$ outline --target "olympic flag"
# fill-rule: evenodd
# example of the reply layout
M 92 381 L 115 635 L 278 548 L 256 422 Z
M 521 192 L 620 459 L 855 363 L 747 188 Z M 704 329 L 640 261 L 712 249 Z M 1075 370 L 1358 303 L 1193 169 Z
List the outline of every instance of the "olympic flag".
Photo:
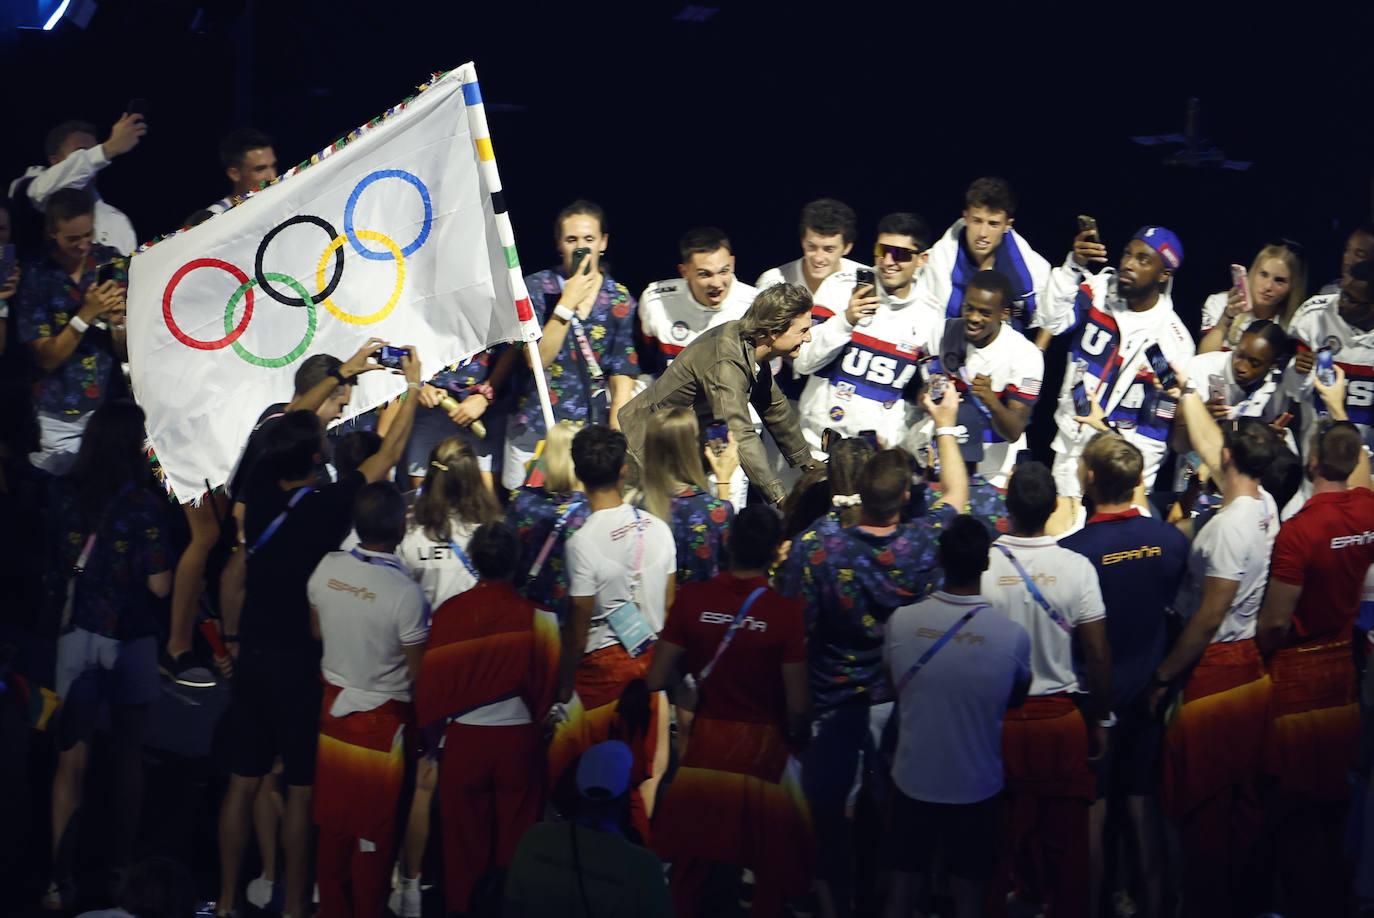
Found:
M 417 349 L 427 376 L 500 342 L 538 338 L 505 207 L 474 67 L 471 62 L 420 87 L 422 91 L 219 215 L 141 248 L 129 265 L 128 345 L 135 396 L 146 412 L 150 441 L 177 499 L 186 503 L 227 480 L 240 451 L 264 407 L 289 399 L 299 363 L 313 354 L 328 353 L 346 360 L 370 335 Z M 399 375 L 377 372 L 361 376 L 345 418 L 371 409 L 405 390 Z

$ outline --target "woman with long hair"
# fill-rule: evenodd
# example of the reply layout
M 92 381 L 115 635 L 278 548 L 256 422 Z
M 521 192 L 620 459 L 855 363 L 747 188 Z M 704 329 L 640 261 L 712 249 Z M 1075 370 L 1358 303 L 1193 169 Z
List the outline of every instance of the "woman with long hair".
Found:
M 565 420 L 557 422 L 547 435 L 543 450 L 527 482 L 515 491 L 505 519 L 515 530 L 520 542 L 520 558 L 515 578 L 517 589 L 536 606 L 556 613 L 561 621 L 568 607 L 568 579 L 563 548 L 567 538 L 582 526 L 590 511 L 575 473 L 571 455 L 571 443 L 582 424 Z
M 1307 296 L 1306 270 L 1300 245 L 1287 239 L 1264 246 L 1256 256 L 1247 275 L 1248 294 L 1251 305 L 1249 312 L 1242 309 L 1244 301 L 1239 290 L 1233 287 L 1227 291 L 1211 294 L 1203 304 L 1201 326 L 1202 336 L 1197 353 L 1235 349 L 1244 331 L 1254 321 L 1268 319 L 1286 331 L 1298 309 Z
M 117 813 L 110 848 L 117 867 L 132 848 L 143 790 L 142 747 L 148 707 L 160 694 L 156 601 L 170 595 L 173 577 L 167 525 L 167 502 L 154 483 L 144 452 L 144 412 L 130 400 L 107 401 L 92 414 L 71 473 L 54 483 L 52 522 L 56 540 L 52 570 L 69 572 L 57 655 L 56 688 L 63 701 L 57 726 L 59 756 L 52 797 L 52 878 L 43 907 L 56 910 L 69 906 L 71 840 L 66 837 L 80 806 L 89 749 L 102 706 L 109 705 L 114 788 L 109 796 Z
M 710 492 L 698 450 L 701 449 L 696 415 L 691 409 L 679 407 L 653 413 L 648 419 L 641 476 L 643 509 L 669 524 L 673 531 L 678 561 L 677 584 L 711 579 L 719 573 L 721 552 L 725 547 L 734 510 L 728 498 L 731 477 L 739 464 L 738 454 L 732 437 L 723 445 L 707 444 L 704 455 L 718 483 L 718 495 Z
M 431 451 L 423 488 L 413 507 L 411 524 L 398 550 L 399 556 L 416 575 L 432 609 L 452 596 L 471 588 L 478 578 L 466 554 L 466 545 L 479 525 L 501 519 L 500 505 L 483 479 L 478 458 L 469 443 L 455 435 L 442 441 Z

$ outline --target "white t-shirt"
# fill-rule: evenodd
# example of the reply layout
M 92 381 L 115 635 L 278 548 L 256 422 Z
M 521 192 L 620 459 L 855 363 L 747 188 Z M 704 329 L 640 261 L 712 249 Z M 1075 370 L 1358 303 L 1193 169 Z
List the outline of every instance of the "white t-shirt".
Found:
M 956 596 L 939 590 L 917 604 L 897 609 L 887 623 L 883 652 L 894 682 L 899 683 L 915 662 L 972 607 L 984 607 L 911 678 L 898 698 L 899 734 L 892 774 L 895 785 L 910 798 L 932 803 L 963 804 L 979 802 L 999 793 L 1003 788 L 1002 720 L 1015 685 L 1030 678 L 1030 639 L 1022 626 L 995 612 L 983 596 Z
M 1031 578 L 1045 600 L 1063 619 L 1070 628 L 1105 618 L 1105 607 L 1096 570 L 1087 557 L 1059 546 L 1055 536 L 1027 537 L 1004 535 L 998 539 L 989 553 L 989 567 L 982 577 L 981 593 L 992 606 L 1026 629 L 1030 636 L 1032 681 L 1029 694 L 1037 696 L 1081 691 L 1074 667 L 1072 630 L 1061 628 L 1033 597 L 1016 568 L 997 545 L 1009 550 Z
M 336 551 L 325 555 L 308 580 L 307 599 L 318 614 L 323 644 L 321 667 L 326 682 L 343 689 L 330 711 L 335 716 L 375 709 L 390 700 L 410 701 L 412 688 L 402 647 L 426 642 L 428 635 L 428 607 L 423 594 L 397 556 L 358 549 L 353 552 Z
M 421 587 L 432 608 L 436 609 L 446 600 L 472 588 L 477 582 L 476 576 L 452 549 L 448 541 L 435 541 L 428 536 L 423 527 L 412 521 L 397 552 Z M 477 526 L 460 520 L 455 516 L 450 518 L 450 531 L 454 541 L 465 554 Z
M 1213 638 L 1213 644 L 1254 638 L 1256 631 L 1257 616 L 1268 580 L 1270 556 L 1280 526 L 1278 510 L 1272 497 L 1261 488 L 1259 498 L 1239 496 L 1227 503 L 1201 530 L 1193 541 L 1185 576 L 1174 604 L 1174 610 L 1186 619 L 1195 614 L 1202 600 L 1205 579 L 1210 577 L 1238 582 L 1239 586 L 1235 599 Z
M 646 347 L 657 352 L 665 367 L 684 349 L 702 333 L 725 322 L 741 318 L 748 310 L 756 295 L 756 289 L 734 277 L 724 299 L 718 307 L 705 306 L 695 299 L 687 279 L 677 278 L 651 283 L 640 296 L 638 313 Z
M 666 588 L 677 567 L 676 550 L 671 528 L 662 520 L 626 504 L 594 512 L 567 541 L 565 557 L 572 597 L 594 596 L 596 600 L 585 652 L 589 653 L 615 644 L 617 640 L 607 620 L 610 613 L 629 601 L 635 601 L 654 633 L 661 632 L 666 618 Z M 634 584 L 637 560 L 641 587 L 635 591 Z

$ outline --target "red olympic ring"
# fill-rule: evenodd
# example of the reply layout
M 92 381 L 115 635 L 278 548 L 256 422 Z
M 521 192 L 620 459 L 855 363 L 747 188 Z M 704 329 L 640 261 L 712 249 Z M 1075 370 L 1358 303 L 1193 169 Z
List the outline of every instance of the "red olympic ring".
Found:
M 189 347 L 204 350 L 216 350 L 229 346 L 242 335 L 251 319 L 254 306 L 253 291 L 249 285 L 249 279 L 245 273 L 233 264 L 214 258 L 197 258 L 183 265 L 171 278 L 164 291 L 162 309 L 165 322 L 169 330 L 177 340 Z M 230 274 L 242 286 L 246 286 L 244 313 L 237 326 L 228 334 L 218 340 L 206 341 L 193 338 L 180 329 L 173 319 L 171 303 L 174 290 L 184 276 L 193 270 L 206 267 L 218 268 Z

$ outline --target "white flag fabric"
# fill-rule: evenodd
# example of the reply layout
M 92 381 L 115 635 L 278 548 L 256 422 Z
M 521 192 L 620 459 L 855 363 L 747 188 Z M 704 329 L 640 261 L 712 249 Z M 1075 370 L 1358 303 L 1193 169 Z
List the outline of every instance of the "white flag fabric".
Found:
M 128 343 L 135 397 L 145 410 L 152 447 L 178 500 L 188 502 L 226 481 L 258 417 L 269 404 L 290 400 L 296 370 L 311 354 L 328 353 L 347 360 L 370 336 L 416 347 L 426 377 L 500 342 L 538 338 L 503 199 L 474 66 L 469 64 L 436 78 L 416 95 L 217 217 L 143 247 L 129 262 Z M 394 373 L 374 372 L 361 375 L 345 418 L 370 409 L 404 391 L 405 381 Z

